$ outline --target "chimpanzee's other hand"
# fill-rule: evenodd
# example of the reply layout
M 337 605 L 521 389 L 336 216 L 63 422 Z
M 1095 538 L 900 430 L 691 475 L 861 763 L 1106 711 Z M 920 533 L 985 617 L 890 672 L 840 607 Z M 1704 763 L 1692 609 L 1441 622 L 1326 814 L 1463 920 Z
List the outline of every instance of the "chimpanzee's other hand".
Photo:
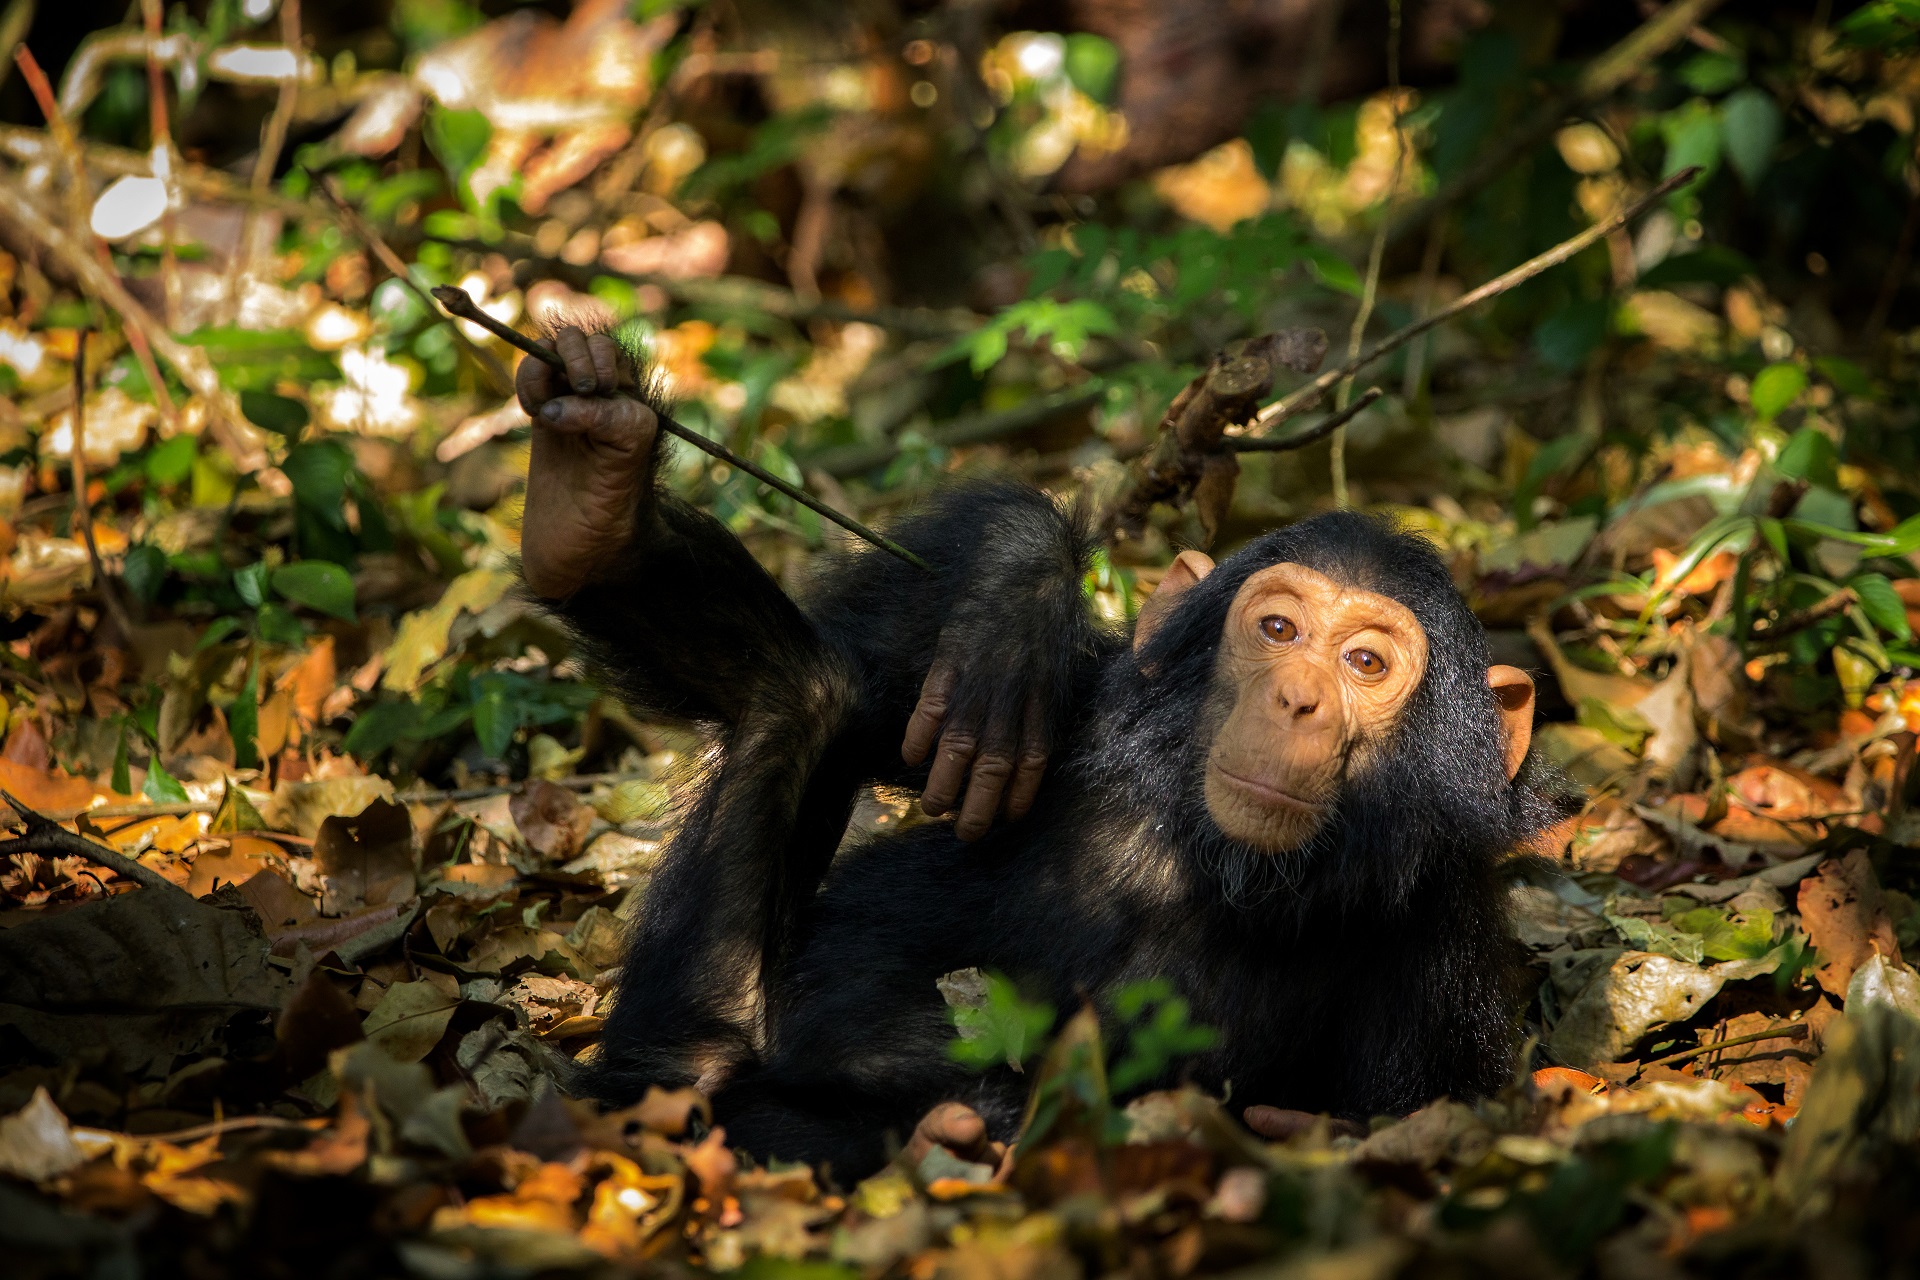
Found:
M 936 1105 L 920 1121 L 901 1154 L 909 1168 L 917 1169 L 921 1162 L 935 1147 L 942 1147 L 961 1160 L 992 1165 L 996 1170 L 996 1180 L 1004 1177 L 1010 1169 L 1009 1150 L 1006 1144 L 989 1140 L 986 1123 L 976 1112 L 962 1103 L 949 1102 Z
M 1310 1131 L 1324 1123 L 1329 1137 L 1364 1137 L 1366 1132 L 1364 1127 L 1351 1121 L 1319 1115 L 1307 1112 L 1264 1105 L 1255 1105 L 1244 1108 L 1243 1119 L 1249 1128 L 1262 1137 L 1275 1141 L 1285 1141 Z
M 550 344 L 566 361 L 565 378 L 540 359 L 523 358 L 515 376 L 519 401 L 533 420 L 532 451 L 522 531 L 522 571 L 529 589 L 542 598 L 560 599 L 573 595 L 602 571 L 633 535 L 634 523 L 649 494 L 651 467 L 658 427 L 654 413 L 640 401 L 616 393 L 634 387 L 633 373 L 613 338 L 571 327 L 560 330 Z
M 975 650 L 964 668 L 962 656 L 949 651 L 962 647 L 943 638 L 942 650 L 929 671 L 905 734 L 901 753 L 908 764 L 917 766 L 933 754 L 933 763 L 920 800 L 923 811 L 936 817 L 953 810 L 965 785 L 953 832 L 968 842 L 984 836 L 999 813 L 1017 820 L 1032 807 L 1049 755 L 1044 692 L 1035 690 L 1020 701 L 1009 691 L 1003 653 L 989 657 Z M 984 672 L 977 669 L 990 663 L 996 669 Z

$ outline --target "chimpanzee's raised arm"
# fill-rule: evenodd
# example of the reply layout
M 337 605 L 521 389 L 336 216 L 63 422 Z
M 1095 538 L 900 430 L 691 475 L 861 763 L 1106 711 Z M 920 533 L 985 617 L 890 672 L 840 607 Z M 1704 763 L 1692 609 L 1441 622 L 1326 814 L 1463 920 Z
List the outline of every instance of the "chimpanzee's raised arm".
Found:
M 519 397 L 535 424 L 522 543 L 524 579 L 638 709 L 675 718 L 734 726 L 767 682 L 806 668 L 819 654 L 818 639 L 798 609 L 724 525 L 656 487 L 657 420 L 648 405 L 613 392 L 634 386 L 633 367 L 610 337 L 569 328 L 556 335 L 555 346 L 568 363 L 566 383 L 542 361 L 523 360 L 516 376 Z

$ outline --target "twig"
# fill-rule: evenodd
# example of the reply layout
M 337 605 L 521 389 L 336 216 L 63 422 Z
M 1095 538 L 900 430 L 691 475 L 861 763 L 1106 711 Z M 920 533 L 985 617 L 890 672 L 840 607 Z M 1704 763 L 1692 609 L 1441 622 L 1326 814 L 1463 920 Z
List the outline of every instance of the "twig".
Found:
M 1349 360 L 1357 356 L 1376 303 L 1393 202 L 1401 180 L 1408 142 L 1402 127 L 1400 105 L 1400 44 L 1402 13 L 1401 0 L 1388 0 L 1389 26 L 1387 53 L 1390 105 L 1395 146 L 1395 156 L 1386 193 L 1386 206 L 1372 238 L 1360 304 L 1352 323 L 1347 353 Z M 1346 435 L 1344 421 L 1333 429 L 1330 456 L 1331 485 L 1336 508 L 1345 509 L 1350 505 L 1345 451 Z M 1335 409 L 1344 411 L 1350 404 L 1354 382 L 1352 374 L 1340 382 Z
M 12 58 L 14 50 L 22 41 L 32 24 L 36 7 L 35 0 L 12 0 L 0 18 L 0 56 L 8 61 L 0 61 L 0 85 L 4 85 L 8 63 Z
M 28 48 L 23 44 L 14 49 L 14 57 L 48 125 L 48 132 L 68 171 L 68 209 L 76 237 L 83 237 L 101 274 L 118 286 L 118 279 L 107 246 L 91 233 L 85 155 L 51 86 Z M 170 430 L 177 426 L 176 410 L 153 355 L 151 337 L 136 325 L 126 324 L 126 334 L 145 375 L 155 391 L 155 399 Z M 60 246 L 49 241 L 58 256 L 68 257 L 70 269 L 84 278 L 86 270 L 75 264 L 74 256 L 86 253 L 75 243 L 70 254 L 61 254 Z M 103 293 L 101 298 L 111 306 L 116 305 Z
M 684 278 L 655 273 L 616 272 L 598 263 L 581 266 L 529 253 L 517 259 L 515 281 L 524 288 L 541 279 L 554 279 L 583 290 L 593 279 L 603 276 L 658 288 L 678 302 L 688 305 L 758 311 L 790 321 L 826 320 L 837 323 L 869 323 L 907 337 L 943 339 L 971 331 L 981 323 L 981 317 L 960 307 L 942 310 L 888 306 L 856 307 L 831 297 L 806 302 L 791 291 L 766 282 L 738 276 L 715 278 Z M 479 249 L 480 242 L 451 242 Z M 511 232 L 507 241 L 518 244 Z
M 1326 437 L 1345 425 L 1384 395 L 1383 388 L 1376 386 L 1370 388 L 1346 408 L 1297 434 L 1282 438 L 1228 437 L 1228 448 L 1238 453 L 1255 452 L 1284 452 L 1304 448 Z
M 1571 258 L 1699 176 L 1701 168 L 1694 165 L 1669 177 L 1637 200 L 1601 222 L 1456 299 L 1453 303 L 1391 334 L 1362 353 L 1261 410 L 1247 429 L 1250 434 L 1264 431 L 1314 404 L 1341 380 L 1405 345 L 1408 341 L 1487 300 L 1504 293 Z
M 160 889 L 185 895 L 185 891 L 154 870 L 112 849 L 65 830 L 54 820 L 29 808 L 11 794 L 0 790 L 0 796 L 19 816 L 25 828 L 22 835 L 0 842 L 0 856 L 21 853 L 33 853 L 50 857 L 78 856 L 86 858 L 148 888 Z
M 251 174 L 250 189 L 257 194 L 268 189 L 287 135 L 298 97 L 302 43 L 299 0 L 281 0 L 280 23 L 282 43 L 293 58 L 296 72 L 281 81 L 273 110 L 262 128 L 260 145 Z M 238 309 L 242 286 L 253 269 L 255 242 L 258 235 L 260 208 L 256 202 L 247 206 L 243 219 L 242 229 L 225 284 L 225 305 L 229 317 Z M 142 0 L 157 11 L 159 0 Z
M 1708 1055 L 1723 1049 L 1756 1042 L 1780 1039 L 1796 1041 L 1806 1039 L 1809 1033 L 1809 1026 L 1802 1024 L 1784 1024 L 1761 1031 L 1730 1038 L 1668 1055 L 1641 1065 L 1639 1069 L 1643 1074 L 1650 1067 L 1665 1066 Z
M 70 464 L 73 493 L 73 522 L 79 526 L 89 557 L 94 577 L 107 610 L 123 637 L 131 638 L 134 634 L 131 620 L 119 599 L 113 583 L 107 574 L 94 534 L 87 488 L 88 482 L 85 464 L 85 403 L 87 388 L 85 353 L 89 330 L 83 326 L 77 333 L 73 370 L 73 422 Z
M 273 1115 L 244 1115 L 225 1118 L 173 1131 L 127 1135 L 140 1143 L 163 1142 L 175 1144 L 201 1140 L 211 1136 L 252 1129 L 315 1132 L 324 1128 L 327 1122 L 323 1117 L 310 1120 L 296 1120 Z
M 779 477 L 656 411 L 658 426 L 721 461 L 740 470 L 876 546 L 921 569 L 932 573 L 932 567 L 919 556 Z M 464 291 L 450 286 L 435 286 L 432 296 L 452 315 L 477 323 L 510 345 L 564 373 L 566 361 L 557 353 L 541 346 L 480 310 Z
M 335 177 L 326 174 L 320 188 L 335 208 L 351 233 L 368 248 L 388 271 L 419 299 L 430 315 L 434 314 L 433 298 L 414 278 L 408 266 L 346 198 Z M 458 324 L 448 321 L 460 349 L 494 385 L 495 392 L 500 395 L 511 394 L 513 387 L 512 377 L 497 357 L 471 340 Z
M 1106 383 L 1098 378 L 1075 387 L 1030 399 L 1008 409 L 955 418 L 933 426 L 924 432 L 928 442 L 938 447 L 951 448 L 985 443 L 1009 436 L 1095 402 L 1106 392 Z M 835 478 L 853 476 L 886 465 L 899 455 L 903 448 L 895 439 L 868 444 L 856 444 L 827 449 L 801 460 L 802 467 L 809 472 L 817 470 Z
M 270 190 L 259 194 L 218 170 L 176 159 L 174 178 L 183 191 L 203 199 L 260 205 L 296 217 L 325 213 L 318 206 L 286 197 Z M 81 145 L 90 169 L 104 176 L 149 176 L 152 172 L 150 154 L 83 138 Z M 43 161 L 52 141 L 46 131 L 10 124 L 0 124 L 0 153 L 24 165 Z
M 156 50 L 162 35 L 162 0 L 141 0 L 143 23 L 148 40 L 146 65 L 149 97 L 150 140 L 153 176 L 162 180 L 165 187 L 165 204 L 161 215 L 163 318 L 169 330 L 177 328 L 180 288 L 175 240 L 175 204 L 174 151 L 171 137 L 164 65 Z
M 47 816 L 50 821 L 65 822 L 84 816 L 92 819 L 177 817 L 218 811 L 221 800 L 106 805 L 56 812 Z M 405 804 L 429 804 L 487 798 L 516 792 L 526 785 L 521 783 L 452 789 L 419 789 L 395 793 L 395 802 Z M 554 784 L 570 790 L 588 790 L 596 786 L 648 780 L 648 775 L 640 773 L 605 773 L 573 776 L 556 780 Z
M 1443 253 L 1449 219 L 1443 215 L 1433 219 L 1429 226 L 1419 276 L 1419 289 L 1416 306 L 1416 319 L 1423 319 L 1431 312 Z M 1419 399 L 1424 383 L 1430 338 L 1423 334 L 1408 351 L 1402 390 L 1402 400 L 1411 406 Z
M 1851 587 L 1841 587 L 1804 609 L 1785 616 L 1775 623 L 1766 618 L 1756 619 L 1752 625 L 1751 636 L 1756 639 L 1772 640 L 1804 630 L 1857 604 L 1858 596 Z
M 1395 240 L 1468 193 L 1479 189 L 1564 124 L 1568 116 L 1611 95 L 1655 59 L 1682 40 L 1723 0 L 1677 0 L 1585 66 L 1573 88 L 1546 102 L 1529 121 L 1503 134 L 1503 143 L 1483 153 L 1476 162 L 1423 201 L 1392 220 L 1388 238 Z
M 73 236 L 47 219 L 23 194 L 16 183 L 0 183 L 0 210 L 30 236 L 45 244 L 78 280 L 83 289 L 97 297 L 118 314 L 137 353 L 144 343 L 181 373 L 183 380 L 214 409 L 208 427 L 240 471 L 250 473 L 265 465 L 265 452 L 238 432 L 229 419 L 238 412 L 232 393 L 225 391 L 202 351 L 173 339 L 123 286 L 117 276 L 74 242 Z M 156 366 L 142 362 L 164 413 L 172 406 Z

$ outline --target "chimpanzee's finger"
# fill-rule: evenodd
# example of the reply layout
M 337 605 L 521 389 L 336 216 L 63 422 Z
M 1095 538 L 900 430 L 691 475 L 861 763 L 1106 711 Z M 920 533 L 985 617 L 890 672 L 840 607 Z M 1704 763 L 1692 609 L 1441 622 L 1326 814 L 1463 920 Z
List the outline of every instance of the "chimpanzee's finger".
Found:
M 515 388 L 521 407 L 531 416 L 536 416 L 543 405 L 562 389 L 556 385 L 556 372 L 543 360 L 528 355 L 520 361 L 515 374 Z M 541 343 L 543 347 L 552 348 L 552 343 Z
M 949 729 L 941 734 L 928 779 L 921 796 L 921 808 L 930 815 L 939 816 L 949 811 L 961 793 L 963 781 L 977 751 L 977 739 L 971 733 L 958 729 Z
M 1009 819 L 1018 820 L 1029 811 L 1034 801 L 1049 758 L 1049 744 L 1046 738 L 1046 715 L 1041 699 L 1036 697 L 1029 700 L 1023 719 L 1020 748 L 1015 763 L 1015 772 L 1007 794 L 1006 812 Z
M 574 392 L 581 395 L 592 395 L 599 389 L 600 384 L 592 355 L 588 348 L 587 337 L 579 328 L 569 327 L 559 331 L 555 338 L 555 348 L 565 361 L 567 378 Z
M 545 426 L 562 434 L 587 436 L 598 446 L 623 454 L 637 453 L 649 447 L 657 432 L 657 419 L 652 410 L 635 399 L 569 396 L 554 398 L 542 406 L 538 420 Z
M 605 391 L 612 391 L 621 385 L 622 354 L 618 345 L 611 336 L 601 333 L 588 335 L 587 343 L 597 379 L 599 388 Z
M 996 716 L 990 723 L 981 748 L 973 759 L 966 795 L 953 830 L 960 839 L 971 841 L 986 835 L 999 811 L 1015 768 L 1015 747 L 1011 726 L 1006 719 Z
M 991 1148 L 999 1144 L 988 1143 L 985 1122 L 977 1113 L 962 1103 L 949 1102 L 937 1105 L 922 1118 L 902 1152 L 903 1157 L 910 1166 L 917 1166 L 934 1147 L 943 1147 L 963 1159 L 991 1153 Z
M 970 841 L 978 839 L 987 833 L 1000 809 L 1002 798 L 1014 771 L 1014 762 L 1009 751 L 1001 750 L 981 754 L 975 761 L 971 771 L 966 798 L 954 828 L 955 833 L 961 840 Z
M 936 660 L 924 681 L 918 702 L 908 724 L 902 745 L 902 758 L 908 765 L 917 765 L 926 759 L 948 714 L 955 677 L 954 669 L 948 664 Z

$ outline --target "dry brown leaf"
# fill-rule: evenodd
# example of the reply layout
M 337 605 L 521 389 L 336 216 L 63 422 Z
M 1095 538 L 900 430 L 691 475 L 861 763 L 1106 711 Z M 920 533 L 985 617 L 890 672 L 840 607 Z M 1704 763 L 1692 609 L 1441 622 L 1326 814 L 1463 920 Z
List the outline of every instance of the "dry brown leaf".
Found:
M 1900 959 L 1900 949 L 1878 880 L 1864 850 L 1854 850 L 1841 858 L 1824 860 L 1800 885 L 1797 903 L 1802 922 L 1820 955 L 1814 974 L 1822 989 L 1843 1000 L 1855 969 L 1876 953 L 1896 962 Z
M 594 819 L 594 812 L 571 791 L 552 782 L 534 779 L 510 799 L 510 812 L 516 826 L 528 845 L 550 862 L 564 862 L 579 851 Z

